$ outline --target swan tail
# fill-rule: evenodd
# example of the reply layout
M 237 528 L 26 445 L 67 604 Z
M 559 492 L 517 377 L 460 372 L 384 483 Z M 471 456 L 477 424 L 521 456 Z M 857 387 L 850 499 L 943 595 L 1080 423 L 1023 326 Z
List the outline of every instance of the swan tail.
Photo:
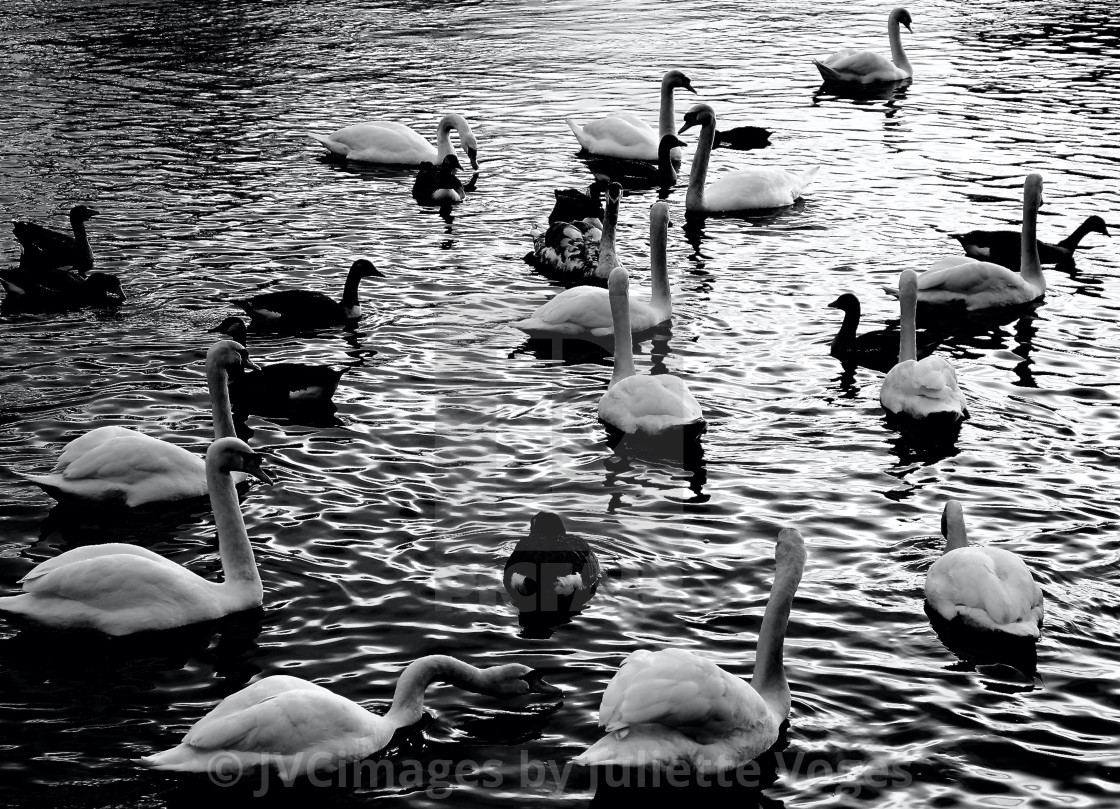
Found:
M 830 81 L 843 81 L 843 76 L 828 66 L 817 60 L 813 60 L 814 65 L 816 66 L 823 80 L 827 82 Z
M 585 142 L 585 137 L 583 129 L 579 124 L 575 123 L 572 119 L 568 118 L 566 122 L 569 127 L 582 147 L 586 149 L 587 145 Z
M 215 751 L 204 751 L 186 744 L 181 744 L 176 747 L 137 759 L 141 764 L 151 769 L 182 772 L 211 772 L 224 775 L 223 765 L 231 770 L 229 774 L 240 774 L 240 767 L 234 756 L 222 753 L 215 755 Z
M 333 154 L 345 157 L 349 153 L 349 148 L 344 145 L 331 140 L 330 136 L 324 136 L 308 133 L 308 137 L 318 142 Z
M 882 286 L 883 291 L 889 296 L 897 299 L 899 296 L 897 288 L 886 286 Z
M 799 182 L 798 197 L 812 183 L 820 169 L 820 166 L 814 166 L 802 173 L 799 177 L 798 184 Z

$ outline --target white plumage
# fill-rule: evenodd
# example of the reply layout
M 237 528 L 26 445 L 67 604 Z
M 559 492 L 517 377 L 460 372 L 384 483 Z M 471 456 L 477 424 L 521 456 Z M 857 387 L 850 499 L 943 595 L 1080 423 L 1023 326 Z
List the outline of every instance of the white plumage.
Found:
M 425 161 L 440 166 L 446 156 L 453 153 L 450 138 L 450 130 L 455 129 L 473 167 L 477 169 L 477 140 L 465 118 L 458 114 L 447 114 L 441 119 L 437 127 L 436 142 L 434 146 L 408 126 L 392 121 L 373 121 L 347 126 L 327 136 L 309 135 L 334 154 L 354 161 L 395 165 L 418 166 Z
M 855 84 L 868 84 L 901 81 L 912 77 L 913 69 L 902 48 L 899 24 L 905 25 L 912 34 L 910 13 L 904 8 L 894 8 L 888 16 L 888 32 L 893 62 L 873 51 L 844 48 L 821 61 L 813 60 L 825 82 L 837 82 Z

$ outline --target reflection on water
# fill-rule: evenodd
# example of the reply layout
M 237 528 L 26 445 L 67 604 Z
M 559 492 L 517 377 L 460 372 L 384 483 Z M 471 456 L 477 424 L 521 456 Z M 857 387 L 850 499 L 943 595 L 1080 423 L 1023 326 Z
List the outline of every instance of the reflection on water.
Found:
M 570 4 L 362 2 L 339 8 L 280 0 L 264 4 L 135 0 L 88 4 L 10 0 L 0 26 L 6 149 L 0 157 L 0 214 L 62 227 L 71 204 L 93 202 L 102 213 L 89 225 L 99 270 L 120 274 L 129 298 L 119 310 L 0 315 L 0 588 L 8 594 L 34 563 L 84 543 L 121 540 L 150 548 L 215 581 L 220 571 L 213 518 L 205 504 L 124 519 L 57 506 L 14 474 L 48 470 L 66 441 L 100 424 L 126 424 L 201 452 L 213 434 L 202 361 L 214 327 L 246 290 L 296 286 L 338 294 L 341 270 L 365 255 L 388 276 L 366 292 L 358 327 L 296 335 L 250 334 L 255 359 L 349 366 L 330 418 L 247 414 L 241 428 L 278 474 L 274 486 L 248 488 L 240 500 L 267 591 L 262 612 L 131 648 L 0 628 L 0 733 L 8 742 L 0 803 L 184 806 L 231 796 L 207 782 L 141 772 L 131 760 L 170 745 L 210 707 L 258 674 L 294 673 L 381 711 L 405 662 L 442 651 L 481 665 L 518 659 L 565 688 L 565 702 L 508 704 L 438 686 L 429 692 L 428 720 L 399 743 L 402 760 L 485 763 L 500 783 L 451 787 L 456 806 L 617 802 L 620 789 L 566 764 L 599 736 L 597 709 L 606 683 L 629 651 L 675 644 L 707 655 L 737 676 L 750 677 L 777 526 L 796 523 L 809 545 L 809 565 L 794 607 L 785 650 L 794 703 L 785 742 L 756 786 L 680 789 L 684 799 L 768 806 L 1036 803 L 1089 804 L 1114 791 L 1119 717 L 1106 686 L 1115 676 L 1120 550 L 1116 521 L 1117 247 L 1103 237 L 1078 250 L 1077 264 L 1046 269 L 1047 297 L 1038 307 L 948 330 L 936 351 L 955 363 L 971 418 L 950 434 L 897 429 L 879 408 L 880 371 L 839 367 L 828 351 L 839 321 L 827 304 L 845 291 L 860 297 L 865 331 L 896 321 L 898 304 L 879 289 L 960 250 L 948 233 L 1018 226 L 1023 175 L 1037 170 L 1047 181 L 1039 232 L 1065 235 L 1092 213 L 1113 222 L 1120 205 L 1114 59 L 1120 28 L 1107 7 L 1043 1 L 923 6 L 906 43 L 914 81 L 854 97 L 821 85 L 812 61 L 840 42 L 882 50 L 882 6 L 713 3 Z M 597 176 L 563 121 L 632 110 L 654 124 L 658 81 L 668 67 L 685 70 L 722 120 L 772 131 L 764 151 L 715 150 L 710 179 L 747 166 L 822 167 L 801 203 L 774 214 L 686 221 L 683 212 L 691 145 L 676 186 L 634 178 L 619 215 L 618 251 L 638 283 L 649 274 L 648 205 L 664 197 L 673 209 L 667 254 L 675 308 L 672 329 L 636 346 L 641 370 L 684 377 L 709 421 L 697 444 L 613 448 L 596 406 L 611 377 L 611 342 L 529 341 L 510 325 L 556 290 L 522 261 L 559 188 L 585 187 Z M 922 581 L 939 544 L 915 537 L 952 496 L 978 517 L 985 541 L 1016 549 L 1046 592 L 1047 619 L 1034 661 L 1022 667 L 940 635 L 922 610 Z M 478 185 L 452 210 L 419 207 L 410 195 L 415 172 L 330 161 L 307 135 L 366 119 L 396 119 L 426 133 L 442 113 L 464 113 L 480 138 Z M 498 574 L 527 513 L 560 512 L 598 551 L 606 578 L 580 614 L 537 635 L 524 631 Z M 275 801 L 354 803 L 401 794 L 413 806 L 447 803 L 422 783 L 282 792 Z M 19 246 L 0 239 L 0 262 L 15 264 Z

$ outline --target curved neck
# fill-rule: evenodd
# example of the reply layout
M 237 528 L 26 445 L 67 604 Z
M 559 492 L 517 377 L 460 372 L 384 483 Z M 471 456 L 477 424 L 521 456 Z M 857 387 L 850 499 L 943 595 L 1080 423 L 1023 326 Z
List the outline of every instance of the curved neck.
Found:
M 1090 232 L 1094 229 L 1090 219 L 1087 219 L 1068 237 L 1057 244 L 1072 253 L 1079 245 L 1081 240 Z
M 775 574 L 774 582 L 761 625 L 751 686 L 781 718 L 787 717 L 790 709 L 790 693 L 784 669 L 783 651 L 787 627 L 792 603 L 802 575 L 805 557 L 804 546 L 793 546 L 788 549 L 790 553 L 781 555 Z
M 917 287 L 916 276 L 911 273 L 906 273 L 900 282 L 899 295 L 901 307 L 900 328 L 900 342 L 899 363 L 917 359 L 916 344 L 916 329 Z
M 460 141 L 462 142 L 464 131 L 470 131 L 466 121 L 460 114 L 448 114 L 441 119 L 437 128 L 436 140 L 437 152 L 436 165 L 440 165 L 446 156 L 453 153 L 450 137 L 450 133 L 452 129 L 456 130 L 459 134 Z
M 661 319 L 666 319 L 672 314 L 672 305 L 668 277 L 666 250 L 667 236 L 667 223 L 663 220 L 659 221 L 655 218 L 651 223 L 650 233 L 651 289 L 650 306 L 657 310 Z
M 636 375 L 633 356 L 633 338 L 631 332 L 628 295 L 624 293 L 618 294 L 612 292 L 609 297 L 612 315 L 612 320 L 614 332 L 614 367 L 611 382 L 611 386 L 626 378 Z
M 345 307 L 352 307 L 357 306 L 359 301 L 358 292 L 362 277 L 357 271 L 351 270 L 347 277 L 344 288 L 341 303 Z
M 838 340 L 845 342 L 854 340 L 856 336 L 861 315 L 860 309 L 858 303 L 854 307 L 844 310 L 844 316 L 843 321 L 837 336 Z
M 215 440 L 228 437 L 236 437 L 236 431 L 233 418 L 228 386 L 228 371 L 220 362 L 208 363 L 206 369 L 209 393 L 212 406 L 212 414 Z
M 708 165 L 713 146 L 716 129 L 715 121 L 711 120 L 703 124 L 700 135 L 697 141 L 690 173 L 690 179 L 686 197 L 686 210 L 702 210 L 704 203 L 704 190 Z
M 945 553 L 969 545 L 964 519 L 963 510 L 957 503 L 950 503 L 946 508 L 943 515 L 942 532 L 946 539 Z
M 671 134 L 675 134 L 674 88 L 670 78 L 666 77 L 662 80 L 660 101 L 658 135 L 659 139 Z
M 485 692 L 492 683 L 492 676 L 485 671 L 446 655 L 430 655 L 410 663 L 397 681 L 392 704 L 384 719 L 398 728 L 415 724 L 422 716 L 425 691 L 430 684 L 437 681 L 445 682 L 473 692 Z
M 225 582 L 248 583 L 260 588 L 261 581 L 240 508 L 234 482 L 230 473 L 221 470 L 217 464 L 208 463 L 206 471 L 208 488 L 218 534 L 219 552 Z
M 888 34 L 891 50 L 892 60 L 896 67 L 908 72 L 912 72 L 912 68 L 903 49 L 901 38 L 900 24 L 893 12 L 888 19 Z
M 1037 241 L 1037 217 L 1038 205 L 1033 192 L 1024 193 L 1023 221 L 1021 239 L 1021 252 L 1020 273 L 1024 279 L 1034 285 L 1045 288 L 1045 279 L 1042 271 Z
M 608 189 L 608 197 L 603 220 L 603 226 L 600 239 L 598 256 L 595 275 L 601 278 L 607 278 L 612 270 L 619 265 L 615 247 L 615 233 L 618 217 L 619 201 L 611 196 L 611 192 Z

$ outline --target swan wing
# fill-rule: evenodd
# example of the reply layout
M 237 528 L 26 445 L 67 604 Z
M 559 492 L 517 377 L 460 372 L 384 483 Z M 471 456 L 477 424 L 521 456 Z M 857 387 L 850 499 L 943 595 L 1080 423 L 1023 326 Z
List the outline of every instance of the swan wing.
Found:
M 326 136 L 311 136 L 333 152 L 356 161 L 409 165 L 417 165 L 425 161 L 435 163 L 437 151 L 425 138 L 403 124 L 387 121 L 372 121 L 348 126 Z
M 654 376 L 637 375 L 625 378 L 611 386 L 600 400 L 598 412 L 601 419 L 628 433 L 642 432 L 654 434 L 675 427 L 680 427 L 703 422 L 702 410 L 683 381 L 671 375 L 661 374 Z
M 569 124 L 583 148 L 589 152 L 607 157 L 652 161 L 657 161 L 657 132 L 635 115 L 623 114 L 602 118 L 588 123 L 580 129 L 569 121 Z
M 929 356 L 920 361 L 908 360 L 894 365 L 884 379 L 880 395 L 880 403 L 888 410 L 895 413 L 901 413 L 917 418 L 922 418 L 938 413 L 956 414 L 959 418 L 967 415 L 967 408 L 964 396 L 959 387 L 954 369 L 948 361 L 936 356 Z
M 53 470 L 56 473 L 62 472 L 75 459 L 94 449 L 112 438 L 124 437 L 143 436 L 143 434 L 129 428 L 114 426 L 105 426 L 91 430 L 68 443 L 64 448 Z
M 30 571 L 21 579 L 21 583 L 32 582 L 53 570 L 70 564 L 82 562 L 104 556 L 124 554 L 131 554 L 148 558 L 158 562 L 166 562 L 165 558 L 145 548 L 123 543 L 106 543 L 102 544 L 84 546 L 72 549 L 42 562 Z
M 612 322 L 608 291 L 599 287 L 582 286 L 563 291 L 541 306 L 530 319 L 518 322 L 516 327 L 529 332 L 560 331 L 578 333 L 590 332 L 594 329 L 611 328 Z
M 1043 614 L 1043 595 L 1025 563 L 1016 555 L 1002 548 L 968 546 L 950 551 L 934 562 L 927 575 L 925 590 L 927 599 L 937 612 L 947 619 L 960 618 L 976 627 L 1037 637 Z
M 889 59 L 873 51 L 848 49 L 844 49 L 831 56 L 822 63 L 832 74 L 828 78 L 836 77 L 846 81 L 856 81 L 864 83 L 878 81 L 894 81 L 908 78 L 911 74 L 899 68 Z
M 919 302 L 932 304 L 963 303 L 970 309 L 1023 304 L 1040 297 L 1044 291 L 1029 282 L 1019 273 L 998 264 L 970 259 L 953 263 L 943 260 L 937 268 L 926 271 L 918 276 L 918 288 Z
M 738 171 L 725 175 L 708 186 L 704 192 L 705 207 L 712 211 L 731 211 L 785 207 L 793 204 L 816 175 L 819 167 L 813 167 L 800 175 L 778 168 L 763 167 Z
M 113 612 L 138 608 L 153 612 L 165 606 L 179 610 L 186 599 L 195 600 L 197 596 L 214 586 L 179 565 L 155 554 L 143 555 L 113 547 L 102 554 L 55 566 L 45 571 L 34 570 L 22 582 L 24 591 L 37 597 L 65 600 L 88 610 Z

